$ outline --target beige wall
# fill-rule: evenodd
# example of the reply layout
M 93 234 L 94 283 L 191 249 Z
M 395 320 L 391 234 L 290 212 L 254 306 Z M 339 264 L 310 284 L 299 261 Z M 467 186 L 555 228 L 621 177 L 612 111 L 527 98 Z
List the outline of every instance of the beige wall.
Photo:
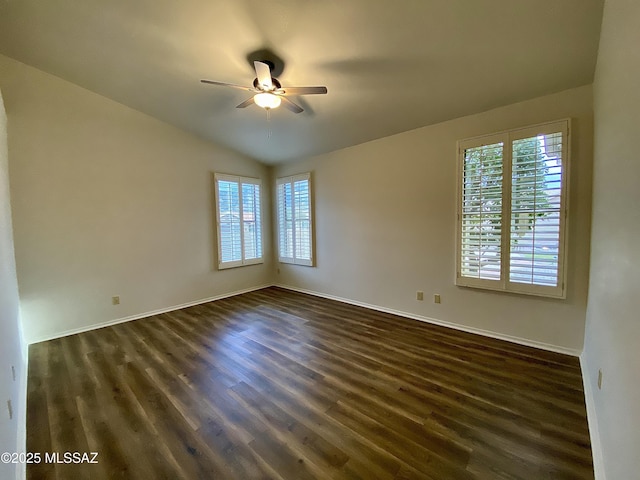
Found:
M 590 418 L 592 431 L 597 427 L 604 460 L 604 469 L 609 480 L 638 478 L 640 470 L 640 296 L 640 161 L 638 150 L 640 135 L 640 25 L 640 3 L 634 0 L 606 0 L 594 90 L 595 132 L 593 219 L 590 286 L 584 354 L 584 373 L 591 387 L 593 412 L 598 419 Z M 602 390 L 596 389 L 598 369 L 603 369 Z
M 19 303 L 14 250 L 10 204 L 7 136 L 7 118 L 5 114 L 2 92 L 0 90 L 0 452 L 13 452 L 24 449 L 25 395 L 24 397 L 25 385 L 20 383 L 25 379 L 25 355 L 27 349 L 23 346 L 19 316 Z M 0 463 L 0 478 L 16 478 L 18 465 Z M 7 400 L 11 401 L 14 410 L 12 420 L 8 417 Z M 12 364 L 15 368 L 16 378 L 13 379 Z
M 219 271 L 215 270 L 215 232 L 213 216 L 212 172 L 217 171 L 264 178 L 264 202 L 269 200 L 268 169 L 259 163 L 223 149 L 143 114 L 40 71 L 0 56 L 0 86 L 3 90 L 10 126 L 11 192 L 22 315 L 26 339 L 31 342 L 118 319 L 271 283 L 273 263 Z M 266 208 L 264 217 L 267 259 L 271 257 L 269 212 Z M 111 306 L 112 295 L 120 295 L 121 305 Z
M 282 176 L 312 170 L 315 188 L 316 242 L 317 268 L 279 264 L 280 274 L 276 277 L 280 284 L 439 320 L 578 354 L 582 348 L 587 292 L 592 162 L 592 89 L 588 86 L 411 131 L 275 168 L 274 176 Z M 455 287 L 456 140 L 567 117 L 573 118 L 568 291 L 567 300 L 555 300 Z M 442 302 L 439 306 L 432 302 L 434 292 L 441 294 Z M 425 291 L 425 302 L 416 301 L 417 290 Z

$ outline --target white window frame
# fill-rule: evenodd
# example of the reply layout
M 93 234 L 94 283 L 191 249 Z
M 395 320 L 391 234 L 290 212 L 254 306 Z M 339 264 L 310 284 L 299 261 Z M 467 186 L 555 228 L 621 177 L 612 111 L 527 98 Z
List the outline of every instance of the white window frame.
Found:
M 299 265 L 314 266 L 314 249 L 313 220 L 313 194 L 311 176 L 310 172 L 300 174 L 276 179 L 276 206 L 277 228 L 277 238 L 279 257 L 279 262 Z M 310 254 L 310 258 L 300 258 L 297 250 L 296 233 L 295 227 L 293 228 L 292 237 L 292 256 L 288 256 L 283 252 L 281 229 L 284 228 L 282 221 L 282 210 L 283 206 L 281 203 L 280 188 L 282 185 L 289 184 L 291 188 L 291 192 L 294 192 L 294 183 L 305 180 L 308 182 L 309 198 L 309 243 L 308 247 Z M 295 213 L 295 209 L 292 210 L 292 222 L 294 226 L 296 222 Z
M 262 199 L 263 193 L 261 179 L 255 178 L 238 176 L 219 173 L 214 173 L 215 193 L 215 201 L 217 232 L 218 246 L 218 270 L 264 263 L 264 234 L 262 222 Z M 219 185 L 220 181 L 230 182 L 238 184 L 239 204 L 240 213 L 241 259 L 237 260 L 222 262 L 221 215 Z M 258 199 L 259 203 L 257 210 L 258 214 L 256 222 L 256 226 L 260 235 L 260 249 L 261 257 L 255 258 L 247 259 L 245 249 L 245 224 L 243 208 L 242 188 L 243 184 L 257 185 L 259 188 L 259 194 Z
M 566 295 L 567 256 L 569 211 L 568 207 L 571 133 L 570 119 L 556 121 L 458 141 L 457 150 L 458 155 L 457 188 L 458 193 L 456 255 L 456 285 L 461 286 L 564 299 Z M 509 280 L 511 267 L 510 263 L 512 166 L 512 142 L 517 140 L 545 134 L 557 133 L 562 132 L 562 162 L 558 251 L 558 277 L 556 286 L 547 286 L 513 282 Z M 500 275 L 500 280 L 482 279 L 462 276 L 462 222 L 464 167 L 466 149 L 494 144 L 503 141 L 502 174 L 502 213 Z

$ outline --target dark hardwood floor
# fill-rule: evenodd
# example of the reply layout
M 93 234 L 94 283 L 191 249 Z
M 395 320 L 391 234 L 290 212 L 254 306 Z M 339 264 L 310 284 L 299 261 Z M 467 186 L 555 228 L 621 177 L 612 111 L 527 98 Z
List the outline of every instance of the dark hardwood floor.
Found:
M 591 479 L 593 472 L 580 369 L 575 358 L 455 331 L 387 314 L 275 288 L 264 290 L 30 346 L 27 442 L 29 452 L 60 452 L 60 463 L 28 464 L 28 479 L 344 479 Z M 62 452 L 98 452 L 97 464 L 65 464 Z

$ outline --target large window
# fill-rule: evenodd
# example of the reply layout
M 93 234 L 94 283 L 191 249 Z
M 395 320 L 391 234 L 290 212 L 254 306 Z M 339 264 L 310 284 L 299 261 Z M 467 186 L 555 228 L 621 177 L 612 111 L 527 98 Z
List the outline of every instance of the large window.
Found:
M 304 265 L 313 265 L 312 228 L 312 212 L 311 197 L 310 174 L 306 173 L 299 175 L 277 179 L 277 206 L 279 262 L 292 263 Z
M 217 207 L 218 246 L 218 265 L 221 269 L 263 262 L 262 229 L 261 222 L 260 179 L 247 178 L 220 174 L 215 174 L 215 184 Z
M 563 298 L 565 294 L 565 248 L 567 212 L 569 121 L 551 123 L 463 141 L 459 142 L 459 186 L 457 276 L 457 285 Z

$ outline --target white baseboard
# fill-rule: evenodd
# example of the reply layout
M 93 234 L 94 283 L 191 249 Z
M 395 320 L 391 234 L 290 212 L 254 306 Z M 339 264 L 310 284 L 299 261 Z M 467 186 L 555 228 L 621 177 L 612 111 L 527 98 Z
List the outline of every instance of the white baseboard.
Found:
M 26 444 L 27 408 L 28 366 L 28 353 L 24 359 L 19 381 L 19 406 L 16 419 L 17 421 L 17 445 L 16 452 L 26 452 L 27 445 Z M 17 480 L 26 480 L 26 463 L 19 465 L 17 472 Z
M 563 354 L 579 357 L 581 352 L 578 350 L 531 340 L 523 338 L 499 333 L 487 330 L 462 325 L 446 321 L 380 306 L 323 293 L 299 288 L 283 284 L 276 284 L 278 287 L 311 295 L 363 307 L 412 319 L 453 329 L 492 338 Z
M 585 400 L 590 437 L 592 454 L 593 459 L 595 480 L 606 480 L 606 474 L 604 466 L 604 461 L 597 419 L 594 397 L 595 391 L 592 384 L 588 369 L 588 365 L 583 352 L 580 356 L 580 363 L 583 381 Z
M 28 364 L 29 358 L 28 351 L 29 347 L 24 338 L 22 328 L 20 328 L 21 360 L 21 365 L 19 370 L 18 389 L 18 405 L 16 418 L 17 422 L 17 427 L 16 452 L 27 452 L 27 447 L 26 442 L 27 434 L 26 430 L 27 424 L 27 403 L 28 381 Z M 16 471 L 16 480 L 26 480 L 26 462 L 19 465 Z
M 189 307 L 242 294 L 272 286 L 272 284 L 266 284 L 241 290 L 226 293 L 214 296 L 156 310 L 116 319 L 106 321 L 60 332 L 50 335 L 40 337 L 30 341 L 29 344 L 33 344 L 77 334 L 114 325 L 140 319 Z
M 563 354 L 580 357 L 581 351 L 579 350 L 532 340 L 459 324 L 438 319 L 424 316 L 345 298 L 283 284 L 266 284 L 223 294 L 178 305 L 90 325 L 68 330 L 51 335 L 40 337 L 30 341 L 29 344 L 37 343 L 114 325 L 144 318 L 230 297 L 273 286 L 333 300 L 400 316 L 457 330 L 523 345 Z
M 144 318 L 230 297 L 273 286 L 332 300 L 363 307 L 453 329 L 492 338 L 572 356 L 579 357 L 582 351 L 565 347 L 532 340 L 459 324 L 438 319 L 424 316 L 367 303 L 283 284 L 265 284 L 219 295 L 143 313 L 59 332 L 31 340 L 28 344 L 33 344 L 97 329 Z

